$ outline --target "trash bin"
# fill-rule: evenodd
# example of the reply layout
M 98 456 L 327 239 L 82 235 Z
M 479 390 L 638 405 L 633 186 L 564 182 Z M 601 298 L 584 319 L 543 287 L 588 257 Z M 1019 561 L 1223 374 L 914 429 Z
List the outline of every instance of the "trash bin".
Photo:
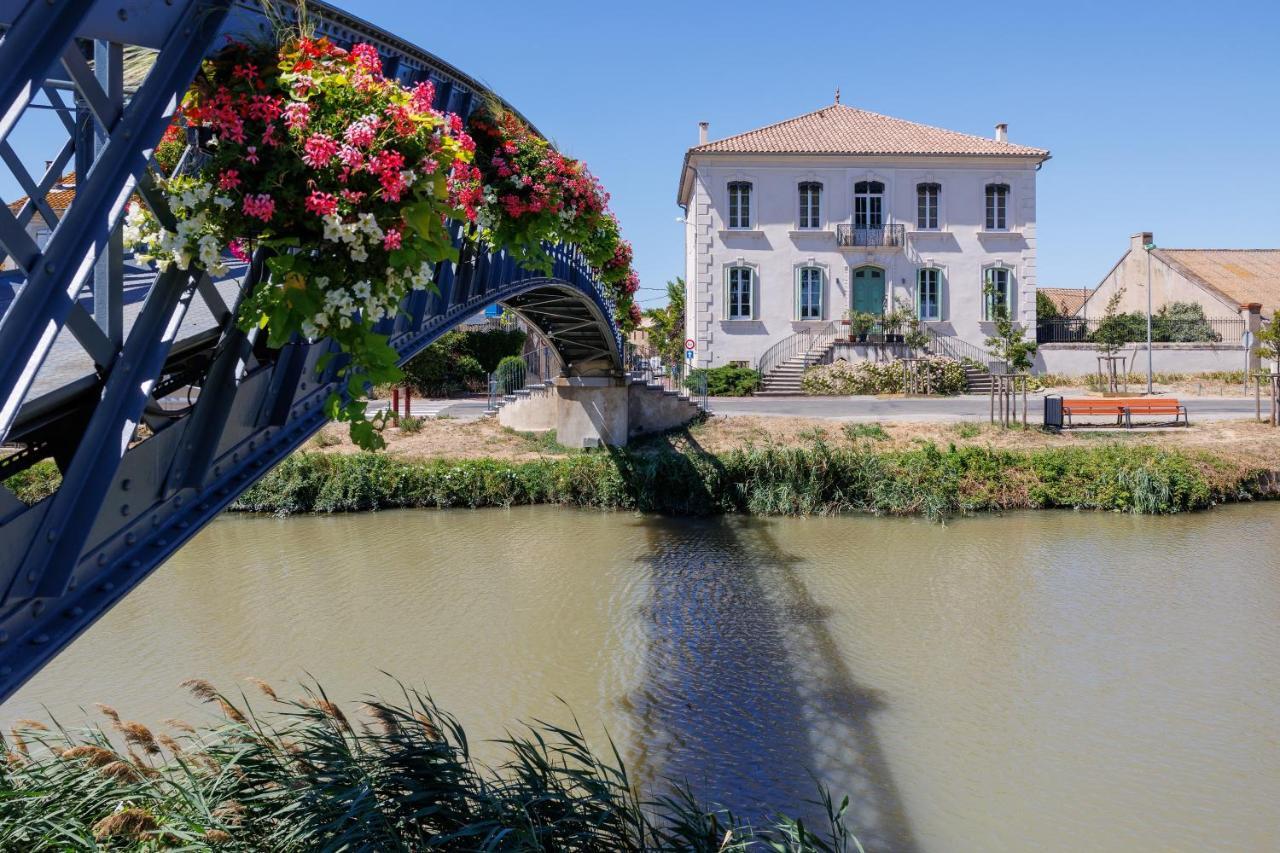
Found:
M 1059 395 L 1046 395 L 1044 399 L 1044 413 L 1043 424 L 1044 428 L 1055 431 L 1060 431 L 1063 427 L 1063 398 Z

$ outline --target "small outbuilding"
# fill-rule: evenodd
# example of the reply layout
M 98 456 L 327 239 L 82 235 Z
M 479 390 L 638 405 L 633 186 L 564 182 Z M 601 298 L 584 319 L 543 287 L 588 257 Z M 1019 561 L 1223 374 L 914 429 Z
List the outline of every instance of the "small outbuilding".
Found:
M 1269 321 L 1280 307 L 1280 249 L 1185 249 L 1157 247 L 1149 251 L 1144 247 L 1155 244 L 1152 231 L 1132 235 L 1129 249 L 1083 302 L 1076 315 L 1093 319 L 1101 317 L 1114 293 L 1123 288 L 1119 311 L 1145 313 L 1148 304 L 1147 287 L 1149 268 L 1152 291 L 1151 303 L 1156 309 L 1174 302 L 1199 304 L 1209 319 L 1243 318 L 1247 321 L 1250 305 L 1259 305 L 1262 318 Z

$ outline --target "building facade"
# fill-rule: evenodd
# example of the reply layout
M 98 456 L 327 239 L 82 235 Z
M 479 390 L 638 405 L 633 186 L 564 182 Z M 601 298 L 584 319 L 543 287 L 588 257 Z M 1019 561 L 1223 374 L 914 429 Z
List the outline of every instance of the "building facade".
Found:
M 711 142 L 702 124 L 699 144 L 686 153 L 677 194 L 686 225 L 686 321 L 698 366 L 755 365 L 768 348 L 797 333 L 839 323 L 852 311 L 881 316 L 900 305 L 910 306 L 932 330 L 980 345 L 992 329 L 996 301 L 1027 329 L 1035 328 L 1036 173 L 1050 152 L 1008 142 L 1003 124 L 992 139 L 934 128 L 837 104 L 772 126 Z

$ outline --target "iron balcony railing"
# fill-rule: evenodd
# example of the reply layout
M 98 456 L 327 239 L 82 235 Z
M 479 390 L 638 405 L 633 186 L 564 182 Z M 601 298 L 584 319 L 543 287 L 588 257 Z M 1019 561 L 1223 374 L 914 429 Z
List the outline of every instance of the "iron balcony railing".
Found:
M 1183 317 L 1175 315 L 1155 314 L 1152 325 L 1152 340 L 1156 343 L 1223 343 L 1236 346 L 1240 343 L 1246 327 L 1241 317 Z M 1102 322 L 1101 318 L 1056 317 L 1041 319 L 1037 322 L 1036 337 L 1038 343 L 1096 343 L 1098 329 Z M 1114 318 L 1116 336 L 1124 343 L 1145 343 L 1147 335 L 1145 315 L 1127 314 Z
M 865 226 L 846 223 L 837 224 L 836 237 L 838 247 L 888 247 L 901 248 L 905 242 L 905 224 L 893 223 L 874 226 Z
M 706 368 L 695 368 L 686 360 L 667 361 L 652 347 L 628 342 L 625 351 L 625 362 L 628 375 L 634 381 L 642 381 L 650 387 L 660 387 L 666 391 L 673 392 L 699 405 L 703 411 L 710 411 L 708 393 L 708 379 Z

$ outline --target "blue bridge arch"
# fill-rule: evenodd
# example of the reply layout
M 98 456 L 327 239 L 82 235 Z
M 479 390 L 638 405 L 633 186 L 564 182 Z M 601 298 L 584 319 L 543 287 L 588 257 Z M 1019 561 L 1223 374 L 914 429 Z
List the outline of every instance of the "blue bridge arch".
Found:
M 165 208 L 148 174 L 151 153 L 205 55 L 226 35 L 267 31 L 269 23 L 257 3 L 222 0 L 0 0 L 0 156 L 28 197 L 16 212 L 0 205 L 0 248 L 17 268 L 15 294 L 0 317 L 0 442 L 0 482 L 44 459 L 54 459 L 63 477 L 57 493 L 29 507 L 0 485 L 0 701 L 21 685 L 260 477 L 324 425 L 323 400 L 340 387 L 331 368 L 317 373 L 316 364 L 332 343 L 296 341 L 274 351 L 234 323 L 235 302 L 262 277 L 262 257 L 256 257 L 235 282 L 215 282 L 198 270 L 161 272 L 146 284 L 137 312 L 126 311 L 126 263 L 118 234 L 125 201 L 137 193 L 159 214 Z M 567 376 L 617 376 L 622 370 L 622 340 L 612 304 L 580 253 L 572 246 L 550 247 L 551 272 L 527 270 L 507 255 L 465 248 L 455 226 L 461 260 L 437 269 L 438 293 L 415 292 L 382 327 L 403 361 L 484 308 L 500 303 L 540 332 L 555 350 Z M 436 83 L 437 107 L 464 115 L 492 94 L 464 73 L 414 45 L 324 3 L 307 3 L 318 32 L 343 45 L 365 40 L 380 49 L 387 74 L 410 84 L 429 79 Z M 57 117 L 68 138 L 39 175 L 25 169 L 10 140 L 19 120 L 38 109 Z M 49 380 L 51 354 L 63 346 L 74 346 L 93 368 Z M 63 212 L 52 209 L 45 197 L 71 165 L 78 174 L 75 198 Z M 126 52 L 157 51 L 144 78 L 126 80 Z M 28 232 L 36 214 L 53 229 L 43 245 Z M 188 335 L 186 321 L 197 312 L 208 321 Z

